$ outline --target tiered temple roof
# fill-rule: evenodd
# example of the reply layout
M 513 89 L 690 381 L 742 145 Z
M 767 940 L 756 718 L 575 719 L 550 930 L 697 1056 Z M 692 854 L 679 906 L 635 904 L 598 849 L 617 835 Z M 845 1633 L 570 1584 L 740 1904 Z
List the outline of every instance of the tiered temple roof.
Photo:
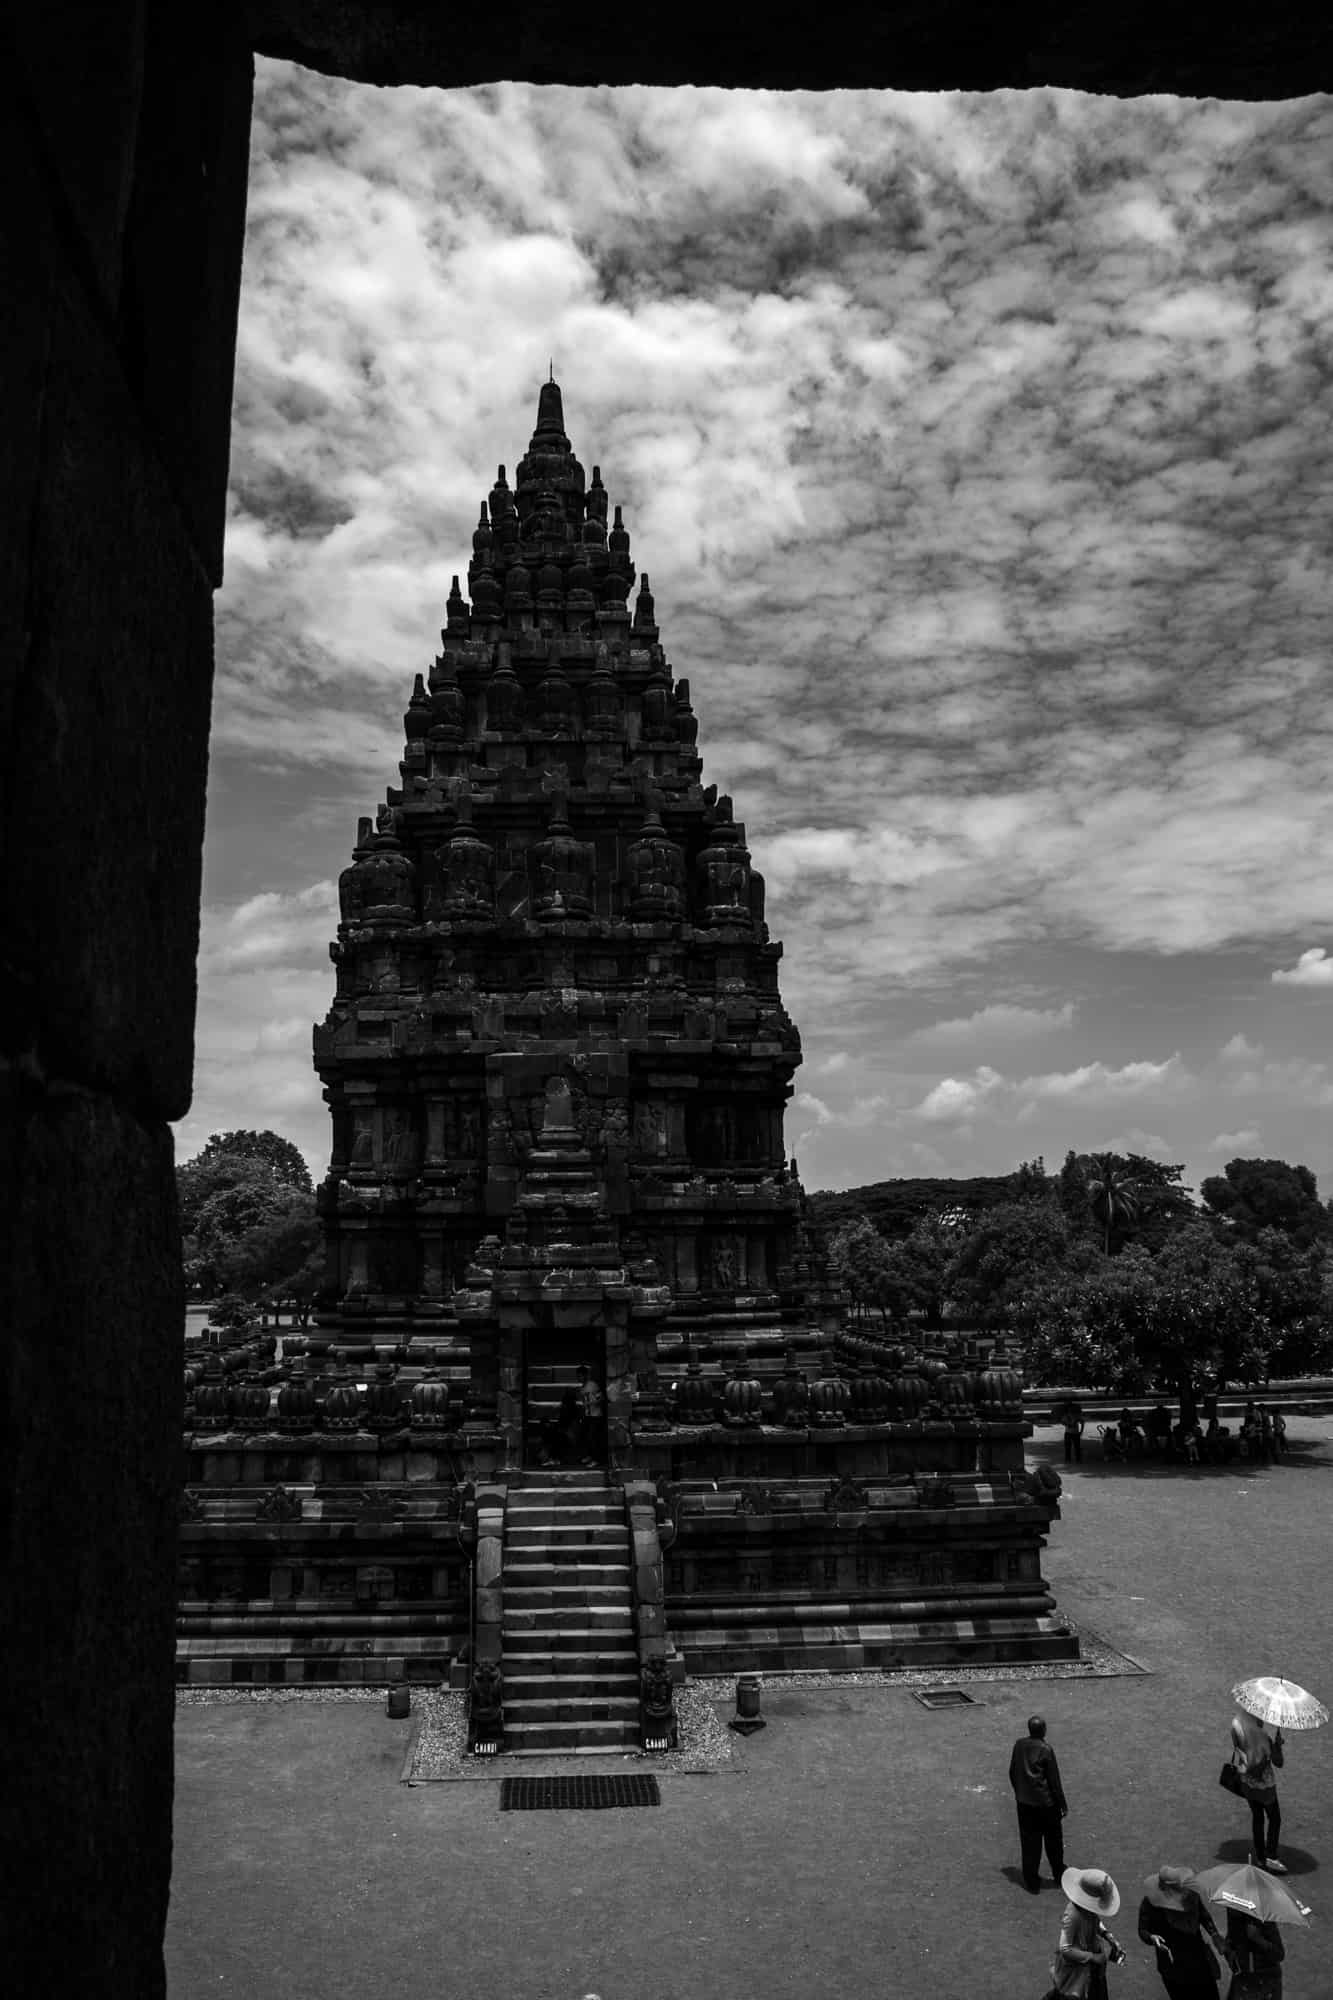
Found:
M 518 1450 L 521 1415 L 505 1398 L 495 1351 L 506 1312 L 533 1335 L 558 1315 L 605 1334 L 613 1435 L 627 1447 L 631 1401 L 653 1404 L 653 1375 L 694 1339 L 723 1352 L 742 1340 L 776 1373 L 787 1345 L 816 1350 L 839 1325 L 838 1303 L 810 1246 L 799 1185 L 784 1156 L 782 1120 L 801 1046 L 778 993 L 779 946 L 767 934 L 763 888 L 729 798 L 703 786 L 688 681 L 675 678 L 662 647 L 646 574 L 630 613 L 630 536 L 595 467 L 589 483 L 566 435 L 559 385 L 542 385 L 536 427 L 511 489 L 501 465 L 474 535 L 466 599 L 455 577 L 440 652 L 406 708 L 401 782 L 361 833 L 341 887 L 337 998 L 315 1046 L 334 1120 L 333 1164 L 322 1197 L 331 1250 L 324 1322 L 362 1339 L 456 1341 L 455 1365 L 479 1418 L 494 1416 Z M 560 1177 L 546 1139 L 578 1135 L 580 1186 Z

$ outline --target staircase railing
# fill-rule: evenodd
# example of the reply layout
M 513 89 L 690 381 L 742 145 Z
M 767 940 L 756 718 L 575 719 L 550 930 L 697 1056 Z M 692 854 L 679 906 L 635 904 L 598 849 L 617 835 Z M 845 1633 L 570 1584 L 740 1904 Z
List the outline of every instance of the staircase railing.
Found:
M 503 1484 L 478 1485 L 476 1500 L 477 1525 L 470 1594 L 472 1640 L 468 1748 L 474 1755 L 494 1755 L 504 1749 L 503 1684 L 501 1667 L 503 1602 L 503 1536 L 507 1487 Z
M 630 1576 L 640 1682 L 640 1728 L 642 1749 L 651 1753 L 675 1749 L 678 1739 L 673 1683 L 668 1658 L 668 1635 L 666 1626 L 662 1536 L 659 1529 L 657 1493 L 648 1480 L 625 1480 L 623 1488 L 630 1539 Z

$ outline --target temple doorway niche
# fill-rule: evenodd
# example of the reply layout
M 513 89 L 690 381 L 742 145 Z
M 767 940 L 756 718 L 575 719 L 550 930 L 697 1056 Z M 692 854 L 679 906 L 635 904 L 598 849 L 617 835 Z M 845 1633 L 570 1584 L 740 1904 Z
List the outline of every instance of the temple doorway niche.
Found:
M 606 1427 L 605 1420 L 606 1366 L 604 1329 L 592 1326 L 569 1328 L 538 1326 L 525 1333 L 523 1361 L 524 1427 L 524 1466 L 535 1467 L 548 1457 L 557 1465 L 577 1466 L 588 1456 L 601 1466 L 606 1464 Z M 569 1425 L 567 1396 L 578 1391 L 582 1366 L 600 1391 L 601 1415 L 589 1434 L 585 1425 Z

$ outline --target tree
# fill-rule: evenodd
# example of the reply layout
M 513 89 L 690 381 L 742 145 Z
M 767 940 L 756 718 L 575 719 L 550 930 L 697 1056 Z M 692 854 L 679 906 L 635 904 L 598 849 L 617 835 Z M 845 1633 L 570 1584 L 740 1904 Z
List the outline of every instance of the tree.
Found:
M 847 1292 L 859 1317 L 871 1309 L 878 1311 L 882 1320 L 887 1321 L 889 1317 L 904 1317 L 910 1306 L 910 1298 L 903 1284 L 903 1271 L 895 1265 L 891 1247 L 864 1216 L 848 1222 L 829 1239 L 828 1248 L 831 1265 Z
M 929 1327 L 940 1327 L 943 1323 L 950 1276 L 957 1254 L 963 1225 L 955 1211 L 945 1210 L 921 1215 L 905 1239 L 889 1246 L 913 1309 L 919 1310 Z
M 810 1214 L 820 1228 L 830 1235 L 857 1218 L 867 1218 L 887 1241 L 904 1240 L 919 1223 L 935 1215 L 961 1210 L 974 1214 L 1014 1198 L 1014 1175 L 951 1180 L 922 1178 L 889 1180 L 842 1192 L 817 1192 L 809 1196 Z
M 1149 1386 L 1150 1375 L 1134 1348 L 1133 1329 L 1145 1316 L 1145 1253 L 1133 1249 L 1114 1260 L 1094 1251 L 1093 1261 L 1081 1270 L 1052 1269 L 1036 1274 L 1029 1288 L 1015 1297 L 1012 1306 L 1012 1323 L 1024 1333 L 1024 1359 L 1029 1378 L 1038 1382 L 1058 1381 L 1139 1394 Z
M 1327 1293 L 1327 1257 L 1322 1243 L 1303 1247 L 1280 1229 L 1264 1228 L 1250 1241 L 1231 1244 L 1235 1265 L 1246 1272 L 1273 1335 L 1267 1366 L 1272 1374 L 1291 1374 L 1322 1366 L 1330 1352 L 1330 1305 Z
M 181 1217 L 186 1279 L 191 1288 L 212 1295 L 222 1284 L 225 1264 L 252 1234 L 301 1221 L 308 1228 L 313 1226 L 314 1202 L 310 1173 L 297 1149 L 275 1132 L 240 1131 L 213 1135 L 197 1157 L 177 1167 L 177 1186 Z
M 1020 1301 L 1016 1316 L 1029 1333 L 1034 1361 L 1047 1376 L 1072 1371 L 1065 1379 L 1086 1380 L 1134 1394 L 1153 1380 L 1168 1385 L 1179 1399 L 1183 1421 L 1194 1422 L 1200 1397 L 1218 1393 L 1228 1380 L 1263 1380 L 1275 1339 L 1255 1274 L 1202 1221 L 1177 1231 L 1155 1258 L 1136 1244 L 1079 1276 L 1065 1276 L 1035 1287 Z
M 1205 1209 L 1223 1224 L 1229 1233 L 1243 1240 L 1253 1240 L 1262 1229 L 1276 1229 L 1304 1248 L 1330 1239 L 1330 1217 L 1318 1197 L 1316 1176 L 1308 1167 L 1277 1160 L 1236 1158 L 1227 1164 L 1222 1175 L 1204 1179 L 1200 1191 Z
M 1036 1201 L 1049 1202 L 1055 1198 L 1055 1191 L 1052 1183 L 1045 1171 L 1043 1156 L 1038 1155 L 1034 1160 L 1020 1162 L 1011 1179 L 1012 1200 L 1016 1202 Z
M 212 1135 L 192 1165 L 203 1166 L 217 1159 L 252 1161 L 271 1168 L 279 1180 L 311 1195 L 315 1191 L 303 1156 L 293 1143 L 270 1129 L 258 1131 L 245 1129 Z
M 1136 1177 L 1126 1170 L 1118 1156 L 1110 1152 L 1091 1156 L 1091 1170 L 1086 1179 L 1087 1200 L 1092 1214 L 1104 1227 L 1103 1251 L 1109 1256 L 1113 1229 L 1117 1224 L 1135 1219 L 1139 1209 L 1140 1185 Z
M 1194 1205 L 1182 1182 L 1184 1164 L 1167 1164 L 1134 1154 L 1079 1154 L 1069 1150 L 1055 1183 L 1056 1193 L 1074 1236 L 1096 1232 L 1105 1255 L 1109 1246 L 1103 1197 L 1093 1198 L 1095 1184 L 1103 1183 L 1109 1170 L 1113 1187 L 1130 1193 L 1131 1200 L 1118 1202 L 1111 1233 L 1121 1246 L 1136 1241 L 1156 1253 L 1176 1230 L 1188 1224 L 1195 1215 Z
M 303 1299 L 311 1299 L 324 1281 L 323 1235 L 313 1203 L 304 1199 L 256 1226 L 221 1251 L 216 1260 L 217 1280 L 225 1290 L 245 1296 L 272 1294 Z
M 985 1325 L 1011 1324 L 1017 1300 L 1028 1294 L 1040 1281 L 1067 1268 L 1073 1249 L 1069 1229 L 1058 1202 L 1044 1189 L 1031 1198 L 1012 1202 L 991 1209 L 959 1234 L 947 1277 L 950 1296 Z

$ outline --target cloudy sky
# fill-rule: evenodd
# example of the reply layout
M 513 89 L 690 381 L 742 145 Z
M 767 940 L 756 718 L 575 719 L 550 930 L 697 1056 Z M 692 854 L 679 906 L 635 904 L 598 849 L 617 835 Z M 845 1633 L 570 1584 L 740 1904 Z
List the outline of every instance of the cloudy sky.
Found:
M 259 66 L 210 784 L 195 1105 L 176 1133 L 182 1158 L 222 1127 L 274 1125 L 323 1173 L 329 1145 L 309 1035 L 331 1000 L 337 873 L 396 770 L 413 673 L 426 669 L 494 467 L 522 455 L 552 356 L 575 451 L 622 505 L 675 673 L 690 677 L 705 768 L 746 821 L 806 1058 L 786 1131 L 810 1190 L 914 1173 L 1006 1172 L 1021 1158 L 1108 1145 L 1185 1163 L 1191 1185 L 1239 1152 L 1306 1161 L 1333 1195 L 1333 98 L 1257 105 L 1035 91 L 956 95 L 559 89 L 375 90 L 265 60 Z

